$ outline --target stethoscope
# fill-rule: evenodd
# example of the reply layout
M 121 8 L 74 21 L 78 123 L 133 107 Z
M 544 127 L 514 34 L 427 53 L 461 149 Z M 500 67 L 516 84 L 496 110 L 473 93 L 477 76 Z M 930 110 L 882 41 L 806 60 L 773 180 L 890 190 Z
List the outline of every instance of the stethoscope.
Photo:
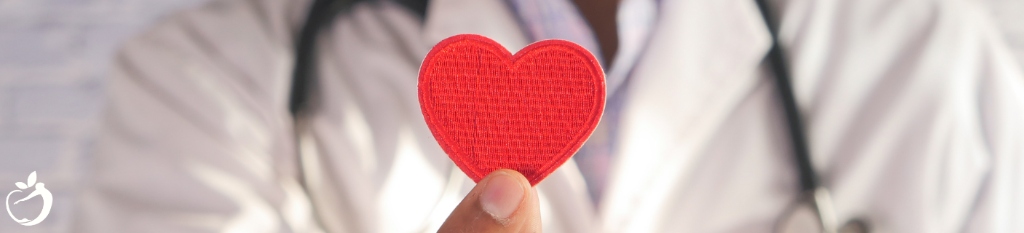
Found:
M 772 39 L 771 47 L 767 55 L 768 62 L 776 82 L 776 86 L 781 97 L 793 152 L 794 160 L 799 176 L 800 198 L 796 203 L 792 204 L 776 224 L 776 232 L 785 227 L 785 221 L 791 219 L 802 204 L 808 204 L 813 210 L 816 215 L 822 233 L 834 233 L 839 231 L 830 190 L 821 184 L 818 174 L 814 171 L 802 117 L 796 102 L 789 68 L 785 55 L 778 38 L 778 31 L 776 24 L 772 23 L 774 17 L 766 0 L 755 0 Z M 851 223 L 864 225 L 862 221 L 856 221 Z M 866 226 L 853 226 L 858 227 L 866 231 Z
M 813 167 L 802 118 L 795 97 L 791 80 L 791 75 L 784 52 L 778 40 L 778 30 L 772 22 L 773 16 L 769 6 L 765 0 L 755 0 L 772 37 L 772 44 L 766 58 L 777 84 L 777 88 L 781 98 L 792 146 L 795 166 L 799 175 L 800 198 L 788 207 L 784 214 L 777 222 L 775 232 L 783 229 L 802 207 L 809 207 L 814 213 L 821 232 L 834 233 L 842 229 L 846 231 L 864 232 L 868 231 L 866 222 L 859 220 L 853 220 L 840 227 L 836 219 L 836 214 L 829 189 L 821 185 L 819 177 Z M 359 0 L 314 0 L 305 23 L 301 29 L 296 45 L 296 54 L 289 100 L 289 109 L 295 119 L 299 119 L 304 106 L 309 102 L 309 93 L 314 85 L 316 73 L 316 38 L 320 29 L 330 24 L 334 17 Z M 417 13 L 422 17 L 426 11 L 427 0 L 398 0 L 396 1 Z

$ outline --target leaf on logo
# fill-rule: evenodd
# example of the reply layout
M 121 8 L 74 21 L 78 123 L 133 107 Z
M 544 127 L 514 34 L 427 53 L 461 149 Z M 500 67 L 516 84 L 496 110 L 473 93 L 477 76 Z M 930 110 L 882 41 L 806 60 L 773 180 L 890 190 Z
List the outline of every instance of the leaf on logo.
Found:
M 28 185 L 29 187 L 34 186 L 34 185 L 36 182 L 36 173 L 34 170 L 28 177 Z
M 25 189 L 29 187 L 24 183 L 20 182 L 16 182 L 16 186 L 21 189 Z

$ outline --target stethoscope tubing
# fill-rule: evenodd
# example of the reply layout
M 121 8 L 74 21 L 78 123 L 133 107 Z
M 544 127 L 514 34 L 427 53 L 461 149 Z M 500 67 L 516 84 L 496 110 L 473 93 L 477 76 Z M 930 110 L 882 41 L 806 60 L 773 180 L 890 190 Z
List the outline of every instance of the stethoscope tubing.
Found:
M 790 69 L 778 35 L 779 30 L 774 21 L 774 15 L 766 0 L 755 0 L 772 39 L 770 48 L 766 58 L 772 71 L 785 113 L 794 161 L 799 175 L 800 192 L 803 196 L 800 200 L 809 201 L 816 214 L 823 233 L 835 233 L 838 227 L 830 191 L 820 183 L 819 174 L 814 170 L 805 128 L 793 88 Z

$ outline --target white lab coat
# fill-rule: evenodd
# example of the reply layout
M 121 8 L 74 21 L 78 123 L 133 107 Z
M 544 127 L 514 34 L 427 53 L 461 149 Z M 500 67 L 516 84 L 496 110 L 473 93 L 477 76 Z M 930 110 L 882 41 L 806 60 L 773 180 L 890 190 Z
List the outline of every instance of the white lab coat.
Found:
M 426 52 L 439 40 L 458 33 L 481 33 L 516 51 L 530 42 L 503 0 L 432 0 L 424 22 L 396 3 L 358 4 L 319 36 L 319 78 L 312 109 L 296 128 L 287 109 L 295 37 L 307 10 L 308 1 L 217 1 L 173 16 L 125 45 L 109 87 L 110 94 L 88 192 L 80 198 L 78 230 L 92 232 L 434 232 L 474 183 L 450 163 L 425 126 L 416 100 L 417 69 Z M 806 120 L 815 167 L 832 193 L 838 221 L 865 218 L 876 232 L 1024 232 L 1024 76 L 982 8 L 967 0 L 877 0 L 833 1 L 791 0 L 774 2 L 781 15 L 781 39 L 791 60 L 798 103 Z M 798 195 L 785 122 L 764 58 L 771 40 L 753 1 L 743 0 L 664 0 L 652 36 L 629 81 L 611 177 L 599 212 L 592 206 L 582 177 L 571 160 L 538 185 L 545 232 L 768 232 Z M 299 183 L 304 174 L 307 190 Z

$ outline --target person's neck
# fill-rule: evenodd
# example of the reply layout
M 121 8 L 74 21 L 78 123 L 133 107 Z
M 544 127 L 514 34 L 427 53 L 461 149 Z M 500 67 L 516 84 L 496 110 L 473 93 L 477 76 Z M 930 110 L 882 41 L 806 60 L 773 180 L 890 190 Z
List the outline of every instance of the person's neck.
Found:
M 605 68 L 611 67 L 614 58 L 617 52 L 618 46 L 617 17 L 617 12 L 619 4 L 619 0 L 573 0 L 573 2 L 587 21 L 593 32 L 599 44 L 601 51 L 601 55 L 605 63 Z

